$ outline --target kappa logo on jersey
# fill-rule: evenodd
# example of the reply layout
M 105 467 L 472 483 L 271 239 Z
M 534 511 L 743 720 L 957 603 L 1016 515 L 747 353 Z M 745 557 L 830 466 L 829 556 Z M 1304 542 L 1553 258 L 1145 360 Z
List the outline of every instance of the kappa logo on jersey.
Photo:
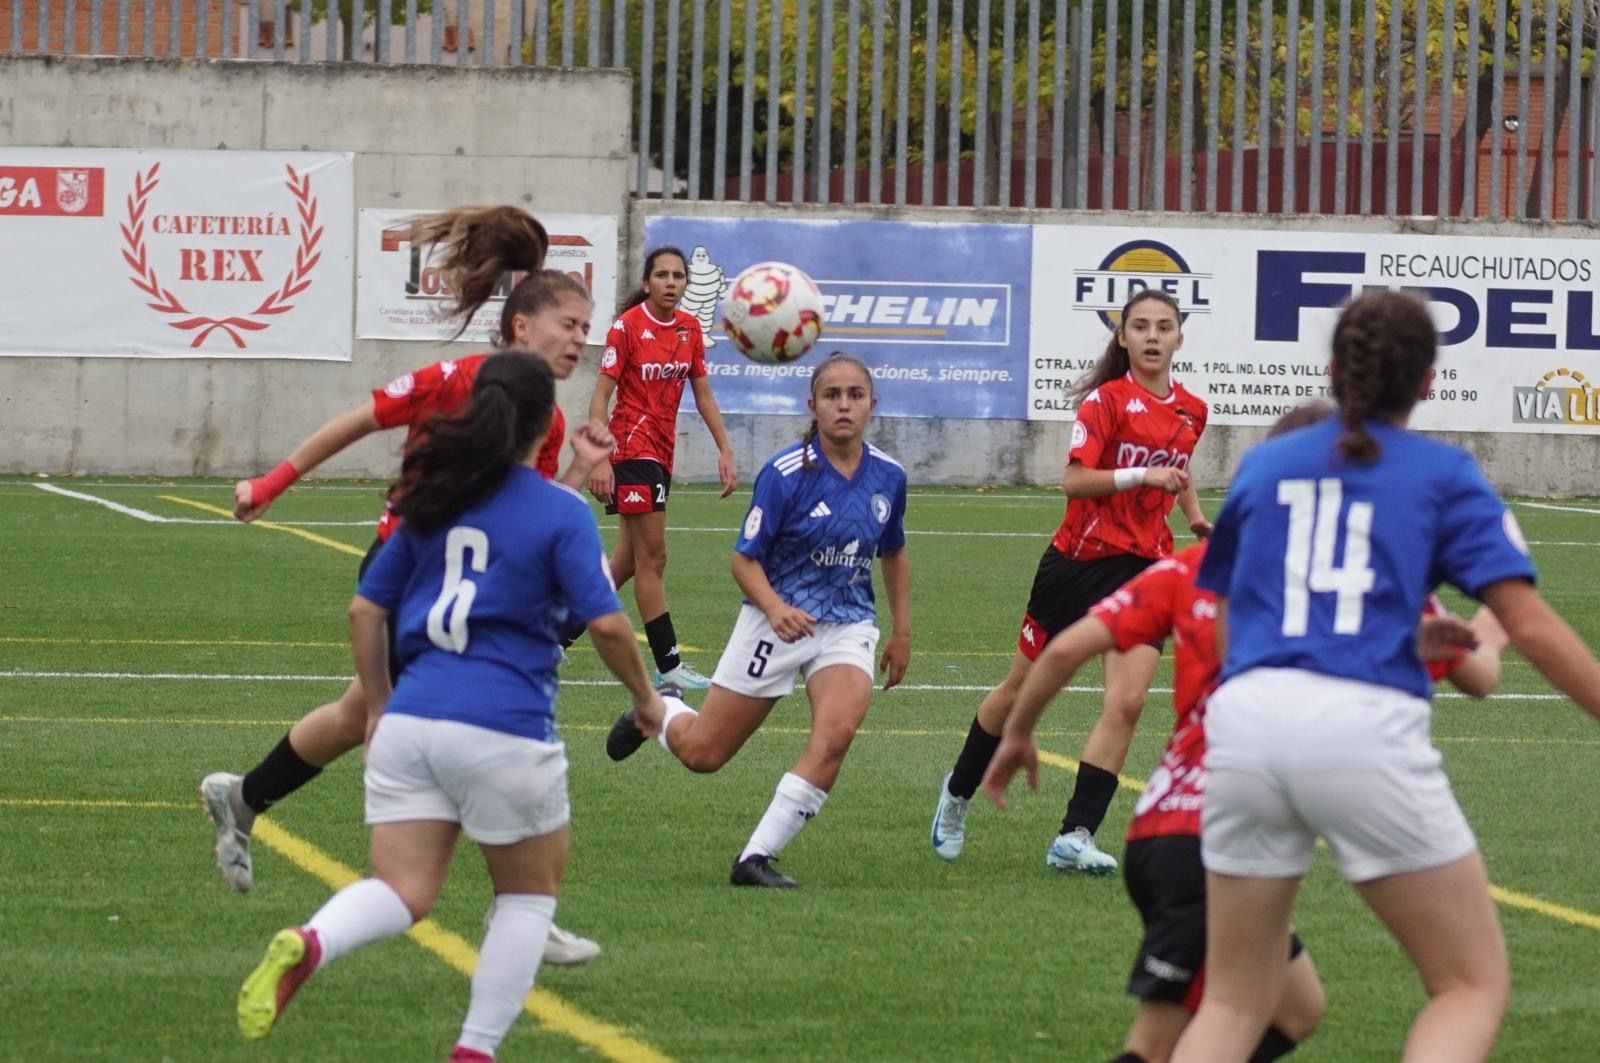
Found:
M 1178 303 L 1181 320 L 1193 313 L 1210 313 L 1209 285 L 1211 274 L 1193 272 L 1177 250 L 1159 241 L 1140 239 L 1121 244 L 1108 253 L 1097 268 L 1074 270 L 1073 309 L 1079 312 L 1094 312 L 1108 329 L 1115 331 L 1121 325 L 1121 310 L 1128 300 L 1141 291 L 1154 290 L 1165 293 Z
M 624 494 L 622 500 L 623 504 L 636 505 L 648 503 L 648 499 L 645 493 L 639 490 L 630 488 Z
M 1031 621 L 1025 623 L 1022 632 L 1022 637 L 1030 646 L 1037 645 L 1037 632 Z
M 1140 398 L 1135 397 L 1129 400 L 1125 407 L 1125 411 L 1130 414 L 1141 413 L 1147 412 L 1147 408 Z
M 398 399 L 403 398 L 411 393 L 415 385 L 414 374 L 407 373 L 402 376 L 388 383 L 384 388 L 385 393 L 392 398 Z
M 446 360 L 439 363 L 442 376 L 447 380 L 456 372 L 457 364 L 454 360 Z
M 831 515 L 832 511 L 825 502 L 819 502 L 809 513 L 810 518 L 823 518 Z
M 647 328 L 642 333 L 641 339 L 647 341 L 655 339 L 653 332 Z
M 1192 606 L 1192 617 L 1197 620 L 1215 620 L 1219 617 L 1217 602 L 1197 597 Z
M 874 494 L 871 500 L 871 506 L 874 517 L 881 524 L 887 524 L 891 511 L 891 506 L 887 497 L 881 494 Z

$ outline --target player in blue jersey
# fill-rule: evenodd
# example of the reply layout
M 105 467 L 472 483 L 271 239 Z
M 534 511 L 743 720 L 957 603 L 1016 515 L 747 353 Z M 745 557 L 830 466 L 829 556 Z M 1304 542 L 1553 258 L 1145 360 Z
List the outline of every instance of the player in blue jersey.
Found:
M 770 459 L 757 476 L 751 505 L 734 548 L 731 571 L 746 599 L 699 713 L 677 698 L 668 695 L 660 737 L 663 746 L 694 772 L 714 772 L 731 759 L 802 676 L 811 708 L 812 730 L 803 755 L 777 785 L 775 796 L 731 869 L 734 885 L 788 888 L 797 884 L 770 863 L 820 809 L 836 781 L 846 753 L 866 714 L 871 697 L 878 632 L 872 578 L 874 558 L 879 559 L 893 617 L 892 633 L 877 666 L 886 673 L 885 690 L 902 680 L 910 655 L 909 563 L 905 547 L 906 474 L 902 466 L 864 439 L 875 399 L 870 372 L 858 359 L 836 352 L 812 374 L 810 406 L 814 419 L 803 440 Z M 645 737 L 631 711 L 619 718 L 607 740 L 607 754 L 620 761 L 638 749 Z
M 1200 1010 L 1175 1050 L 1176 1061 L 1245 1060 L 1264 1032 L 1279 997 L 1293 902 L 1322 836 L 1338 867 L 1411 957 L 1431 998 L 1409 1031 L 1404 1059 L 1470 1061 L 1488 1056 L 1509 992 L 1507 958 L 1482 859 L 1429 737 L 1429 683 L 1417 649 L 1416 624 L 1430 590 L 1443 581 L 1486 603 L 1518 649 L 1557 687 L 1600 718 L 1600 663 L 1533 589 L 1534 570 L 1515 520 L 1467 453 L 1406 430 L 1411 410 L 1430 385 L 1438 337 L 1424 305 L 1407 294 L 1375 291 L 1345 308 L 1334 331 L 1330 374 L 1339 416 L 1265 443 L 1245 455 L 1215 528 L 1197 583 L 1219 595 L 1219 624 L 1227 644 L 1221 684 L 1207 704 L 1208 777 L 1201 832 L 1208 901 L 1207 981 Z
M 471 1001 L 452 1062 L 489 1062 L 531 988 L 552 919 L 569 847 L 567 761 L 555 727 L 559 627 L 568 617 L 585 625 L 603 661 L 631 692 L 640 726 L 654 731 L 662 711 L 607 571 L 596 523 L 580 495 L 536 472 L 538 450 L 552 418 L 553 374 L 542 358 L 512 351 L 484 361 L 464 413 L 436 420 L 404 459 L 396 512 L 403 522 L 363 576 L 350 610 L 355 662 L 367 703 L 366 818 L 371 827 L 371 877 L 340 890 L 305 925 L 279 931 L 238 994 L 238 1022 L 245 1038 L 265 1037 L 296 990 L 313 971 L 360 946 L 399 934 L 428 913 L 441 889 L 458 835 L 465 832 L 482 850 L 496 895 L 472 982 Z M 386 622 L 395 616 L 395 649 L 404 670 L 391 690 Z

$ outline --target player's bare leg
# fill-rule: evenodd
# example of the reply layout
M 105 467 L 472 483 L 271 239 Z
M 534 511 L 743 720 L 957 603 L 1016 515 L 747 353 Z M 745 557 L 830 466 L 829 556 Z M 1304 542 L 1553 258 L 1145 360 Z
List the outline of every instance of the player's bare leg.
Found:
M 710 680 L 682 660 L 674 627 L 668 609 L 663 576 L 667 565 L 666 516 L 664 511 L 622 516 L 622 523 L 627 527 L 633 554 L 635 600 L 656 668 L 657 686 L 668 685 L 682 689 L 703 690 L 710 686 Z
M 710 688 L 698 713 L 678 699 L 667 699 L 668 709 L 662 728 L 661 742 L 684 766 L 697 773 L 714 773 L 731 760 L 767 718 L 778 699 L 752 697 L 715 685 Z
M 934 852 L 943 859 L 955 861 L 963 849 L 966 823 L 970 802 L 999 744 L 1001 733 L 1031 663 L 1021 652 L 1016 652 L 1006 677 L 984 696 L 954 767 L 941 782 L 931 834 Z

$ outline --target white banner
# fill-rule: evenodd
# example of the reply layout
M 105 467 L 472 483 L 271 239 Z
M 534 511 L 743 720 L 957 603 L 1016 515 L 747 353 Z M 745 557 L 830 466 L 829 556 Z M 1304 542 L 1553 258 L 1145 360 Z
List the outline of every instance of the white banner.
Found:
M 1591 241 L 1162 228 L 1148 234 L 1125 227 L 1041 226 L 1034 227 L 1029 419 L 1068 420 L 1075 416 L 1063 396 L 1065 386 L 1092 367 L 1105 347 L 1117 312 L 1133 292 L 1150 286 L 1172 293 L 1185 313 L 1184 343 L 1174 361 L 1174 376 L 1212 405 L 1212 424 L 1269 425 L 1282 411 L 1327 393 L 1329 342 L 1339 306 L 1364 287 L 1413 289 L 1428 299 L 1443 340 L 1431 400 L 1419 405 L 1412 424 L 1423 429 L 1483 432 L 1600 432 L 1600 365 L 1600 320 L 1594 304 L 1600 269 L 1600 246 Z
M 360 242 L 357 291 L 357 332 L 361 338 L 441 342 L 450 339 L 458 324 L 440 318 L 441 310 L 452 294 L 434 261 L 433 247 L 413 248 L 407 236 L 409 222 L 428 211 L 363 208 L 360 212 Z M 588 342 L 602 344 L 617 301 L 618 225 L 615 216 L 552 214 L 537 214 L 550 236 L 546 267 L 568 272 L 587 286 L 596 303 Z M 500 292 L 477 312 L 457 341 L 486 347 L 498 331 L 501 312 L 511 281 L 503 279 Z
M 0 148 L 0 239 L 7 274 L 0 306 L 0 355 L 35 356 L 351 359 L 353 167 L 351 154 L 38 148 Z

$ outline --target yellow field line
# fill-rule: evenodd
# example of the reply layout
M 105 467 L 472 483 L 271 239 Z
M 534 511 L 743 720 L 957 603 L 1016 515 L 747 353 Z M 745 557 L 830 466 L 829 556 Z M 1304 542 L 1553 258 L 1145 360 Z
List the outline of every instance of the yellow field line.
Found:
M 1530 895 L 1495 885 L 1490 883 L 1490 895 L 1502 905 L 1530 911 L 1571 925 L 1600 931 L 1600 916 L 1577 909 L 1544 901 Z M 1068 756 L 1040 750 L 1039 757 L 1041 762 L 1076 773 L 1081 763 Z M 1145 782 L 1119 772 L 1117 778 L 1122 788 L 1141 794 L 1144 790 Z
M 298 641 L 219 639 L 123 639 L 101 638 L 54 638 L 10 636 L 0 638 L 0 644 L 69 645 L 185 646 L 192 647 L 305 648 L 328 648 L 349 649 L 349 641 Z
M 258 520 L 251 523 L 256 527 L 286 533 L 339 551 L 355 557 L 364 557 L 366 553 L 364 549 L 301 529 L 265 521 Z M 233 514 L 231 510 L 178 496 L 163 494 L 158 498 L 206 512 L 232 518 Z
M 668 1063 L 669 1058 L 653 1047 L 628 1035 L 624 1030 L 595 1018 L 537 986 L 526 999 L 524 1009 L 546 1028 L 592 1048 L 608 1058 L 623 1063 Z M 352 869 L 268 819 L 257 818 L 252 836 L 301 869 L 337 891 L 361 877 Z M 427 918 L 413 925 L 407 936 L 470 979 L 479 956 L 466 940 Z

